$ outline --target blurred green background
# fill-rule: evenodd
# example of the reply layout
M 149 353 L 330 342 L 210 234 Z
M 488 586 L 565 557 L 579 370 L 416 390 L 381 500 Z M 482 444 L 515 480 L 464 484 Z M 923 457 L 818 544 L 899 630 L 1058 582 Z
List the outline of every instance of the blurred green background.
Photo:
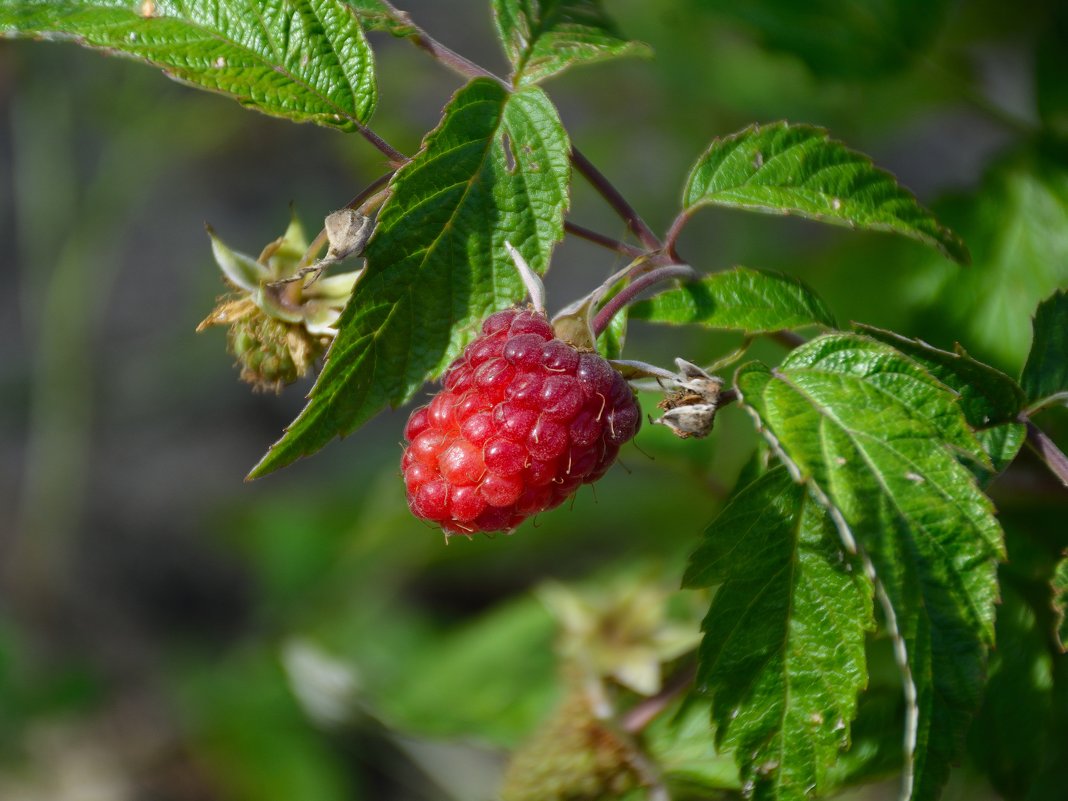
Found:
M 385 170 L 381 158 L 359 138 L 267 118 L 168 81 L 155 71 L 69 46 L 0 41 L 0 342 L 0 799 L 11 801 L 340 801 L 344 799 L 492 799 L 507 751 L 546 713 L 558 691 L 552 647 L 554 623 L 530 591 L 549 578 L 583 586 L 623 574 L 676 587 L 684 559 L 732 486 L 755 443 L 748 420 L 728 407 L 710 441 L 682 443 L 647 425 L 606 480 L 512 536 L 446 543 L 407 514 L 398 467 L 404 410 L 388 413 L 315 457 L 252 485 L 242 477 L 300 408 L 306 385 L 277 396 L 251 394 L 237 380 L 220 331 L 192 333 L 222 289 L 202 226 L 209 221 L 234 248 L 254 253 L 284 229 L 291 201 L 309 228 Z M 976 263 L 963 270 L 911 243 L 791 220 L 724 211 L 703 213 L 686 229 L 679 250 L 699 270 L 742 264 L 802 275 L 840 317 L 884 326 L 949 347 L 956 341 L 1015 376 L 1027 352 L 1033 307 L 1068 278 L 1068 13 L 1063 1 L 757 0 L 620 0 L 606 4 L 627 34 L 651 43 L 657 58 L 575 70 L 548 85 L 574 140 L 660 231 L 675 217 L 685 173 L 712 137 L 777 118 L 819 124 L 891 171 L 965 237 Z M 1068 677 L 1064 661 L 1045 656 L 1028 599 L 1065 543 L 1066 496 L 1027 455 L 990 490 L 1015 541 L 1002 633 L 1025 664 L 1013 667 L 995 655 L 993 674 L 1038 676 L 999 708 L 985 707 L 967 765 L 955 775 L 946 798 L 1023 797 L 1057 765 L 1049 742 L 1026 734 L 1028 721 L 1047 715 L 1050 676 Z M 382 103 L 373 127 L 400 150 L 412 153 L 460 81 L 405 43 L 375 35 Z M 443 42 L 491 69 L 504 71 L 485 0 L 409 0 L 403 7 Z M 626 356 L 667 363 L 677 354 L 706 364 L 737 346 L 737 338 L 632 325 Z M 607 252 L 573 239 L 560 246 L 548 283 L 550 305 L 558 308 L 620 265 Z M 572 220 L 616 237 L 624 230 L 586 186 L 575 181 Z M 881 741 L 897 710 L 894 690 L 873 693 L 857 741 Z M 856 757 L 858 775 L 892 776 L 895 758 L 875 746 Z M 1049 411 L 1040 422 L 1068 446 L 1068 416 Z M 861 792 L 864 798 L 893 797 L 892 781 Z M 778 346 L 761 342 L 755 355 L 779 359 Z M 1014 714 L 1024 721 L 1019 737 L 1002 730 Z M 875 670 L 890 660 L 874 645 Z

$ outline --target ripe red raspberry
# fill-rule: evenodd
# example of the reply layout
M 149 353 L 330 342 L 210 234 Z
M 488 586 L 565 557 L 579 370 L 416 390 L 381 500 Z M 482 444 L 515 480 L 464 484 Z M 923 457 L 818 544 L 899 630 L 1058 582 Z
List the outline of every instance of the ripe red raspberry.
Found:
M 409 506 L 416 516 L 439 524 L 449 534 L 511 530 L 528 517 L 561 504 L 582 484 L 597 481 L 616 459 L 620 446 L 634 436 L 640 424 L 640 408 L 627 381 L 596 353 L 582 353 L 556 337 L 543 313 L 515 309 L 497 312 L 484 321 L 481 334 L 447 370 L 441 390 L 428 405 L 412 412 L 405 430 L 407 443 L 402 462 Z

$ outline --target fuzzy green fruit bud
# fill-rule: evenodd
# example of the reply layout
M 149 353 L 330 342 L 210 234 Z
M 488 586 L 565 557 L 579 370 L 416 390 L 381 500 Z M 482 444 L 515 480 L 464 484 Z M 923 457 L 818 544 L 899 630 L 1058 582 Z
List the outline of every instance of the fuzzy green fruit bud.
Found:
M 515 753 L 506 773 L 500 796 L 503 801 L 608 801 L 619 797 L 640 785 L 635 747 L 594 715 L 588 696 L 579 687 L 575 687 L 550 719 Z

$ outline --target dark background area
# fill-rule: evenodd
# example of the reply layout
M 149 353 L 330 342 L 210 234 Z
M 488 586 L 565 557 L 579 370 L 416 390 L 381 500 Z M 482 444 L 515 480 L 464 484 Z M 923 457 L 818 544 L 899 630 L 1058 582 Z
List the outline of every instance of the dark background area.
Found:
M 753 448 L 751 425 L 737 409 L 725 410 L 710 441 L 683 443 L 647 426 L 604 482 L 512 536 L 451 543 L 407 514 L 398 465 L 405 410 L 385 413 L 350 438 L 252 485 L 242 477 L 300 409 L 306 384 L 274 396 L 252 394 L 237 379 L 220 330 L 193 334 L 222 288 L 202 226 L 208 221 L 232 247 L 253 254 L 285 228 L 291 202 L 313 234 L 320 219 L 385 170 L 381 157 L 359 138 L 268 118 L 171 82 L 154 70 L 66 45 L 3 41 L 0 48 L 0 563 L 0 799 L 7 801 L 332 801 L 336 799 L 478 799 L 490 797 L 504 754 L 542 715 L 555 692 L 551 620 L 529 591 L 547 578 L 580 582 L 634 570 L 670 585 Z M 1068 280 L 1068 22 L 1060 2 L 818 2 L 814 3 L 622 0 L 606 4 L 625 32 L 654 46 L 656 58 L 577 69 L 547 85 L 573 139 L 660 232 L 675 217 L 686 172 L 713 137 L 777 118 L 818 124 L 888 169 L 964 236 L 976 263 L 962 270 L 908 242 L 798 221 L 723 211 L 704 211 L 685 231 L 679 250 L 700 271 L 741 264 L 800 275 L 826 299 L 841 321 L 860 320 L 949 346 L 956 341 L 1015 376 L 1026 354 L 1034 305 Z M 460 80 L 402 41 L 374 35 L 381 99 L 373 128 L 401 151 L 413 153 Z M 991 490 L 1006 523 L 1048 549 L 1062 538 L 1066 497 L 1026 456 Z M 403 7 L 444 43 L 491 69 L 504 72 L 486 2 L 410 1 Z M 733 349 L 738 338 L 631 325 L 627 357 L 667 363 L 677 354 L 705 364 Z M 610 252 L 570 239 L 559 247 L 548 283 L 550 307 L 561 307 L 621 265 Z M 624 225 L 576 178 L 570 219 L 618 238 Z M 947 798 L 999 797 L 966 766 L 954 777 Z M 1066 415 L 1050 412 L 1045 421 L 1063 445 Z M 782 349 L 762 341 L 753 354 L 777 360 Z

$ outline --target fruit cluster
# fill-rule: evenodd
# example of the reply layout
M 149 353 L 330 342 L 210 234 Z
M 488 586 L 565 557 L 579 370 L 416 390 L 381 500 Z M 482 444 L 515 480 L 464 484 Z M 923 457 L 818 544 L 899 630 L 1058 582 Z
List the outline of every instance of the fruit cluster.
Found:
M 632 438 L 640 426 L 640 411 L 633 390 L 605 359 L 593 352 L 582 352 L 556 337 L 545 315 L 531 310 L 512 309 L 495 313 L 485 320 L 480 334 L 446 372 L 442 389 L 430 403 L 412 412 L 405 430 L 407 442 L 402 461 L 409 506 L 416 516 L 438 524 L 450 534 L 511 530 L 531 515 L 558 506 L 584 484 L 599 480 L 615 460 L 621 445 Z

